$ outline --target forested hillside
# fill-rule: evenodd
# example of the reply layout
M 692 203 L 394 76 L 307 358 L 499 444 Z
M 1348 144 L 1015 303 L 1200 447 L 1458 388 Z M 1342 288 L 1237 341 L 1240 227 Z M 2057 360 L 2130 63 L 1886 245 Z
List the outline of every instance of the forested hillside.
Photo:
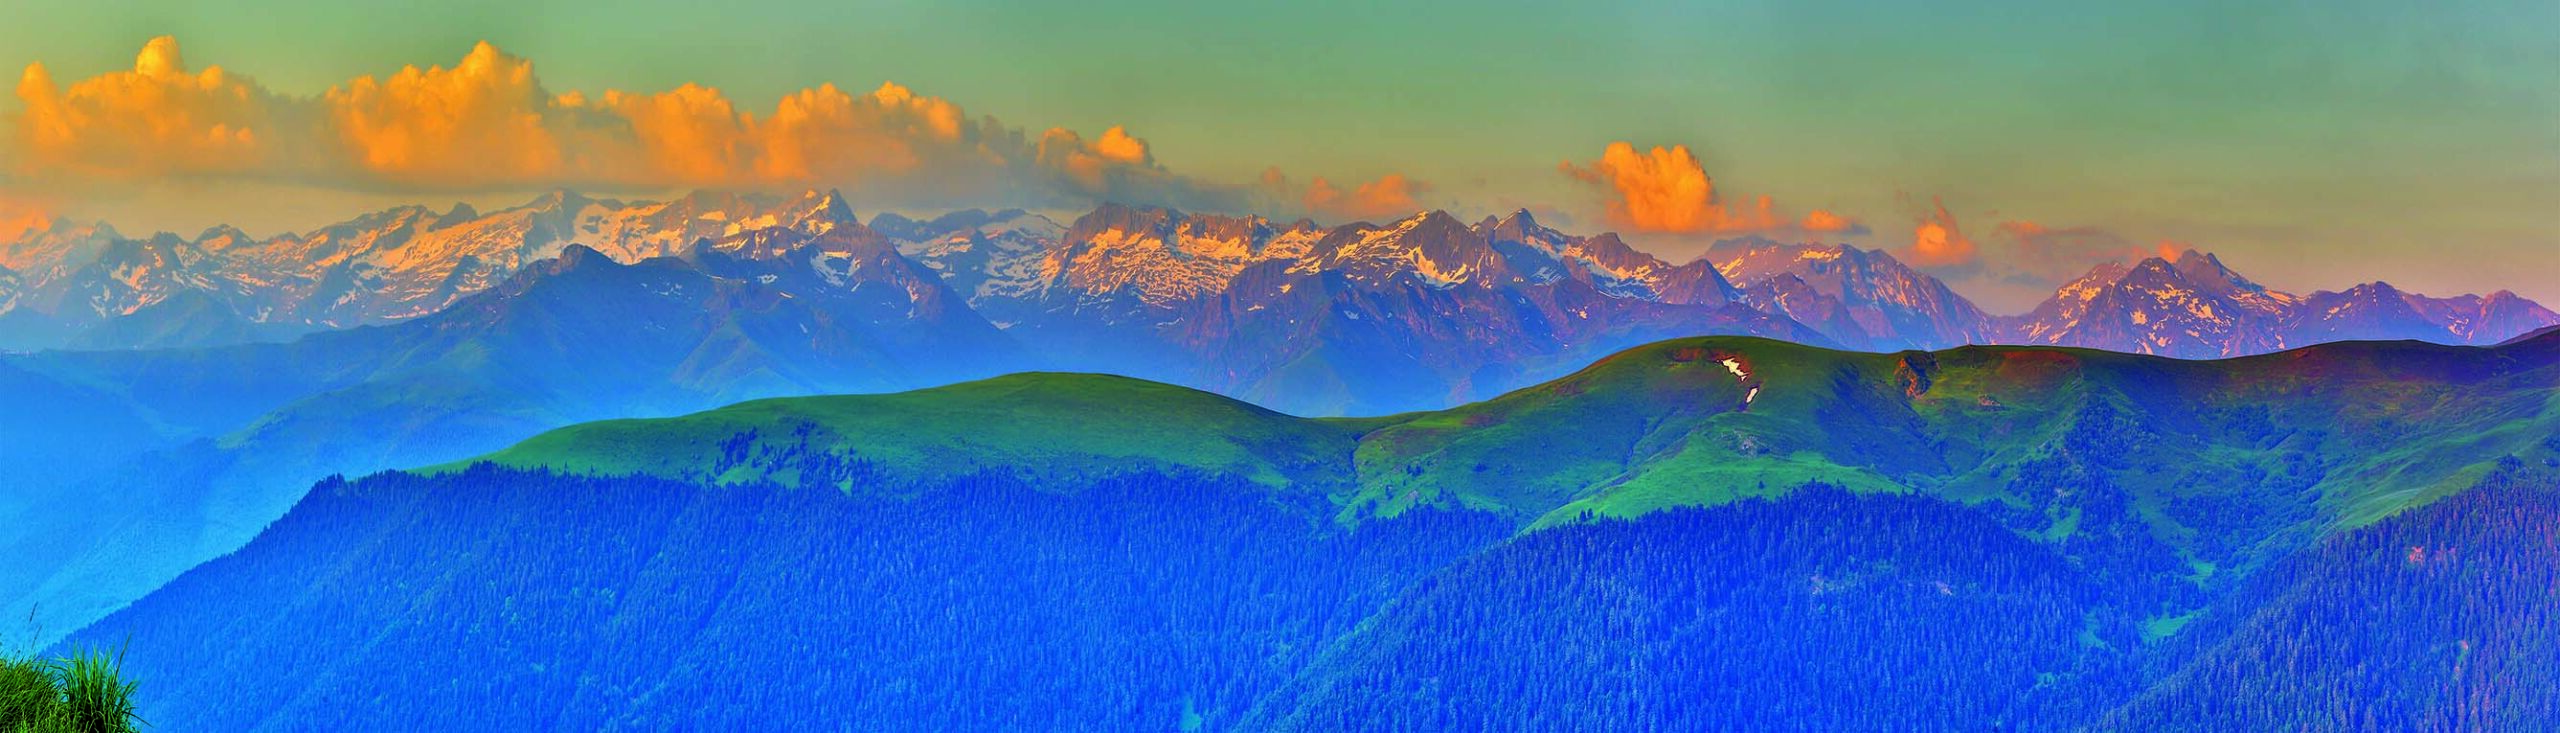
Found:
M 70 639 L 87 645 L 128 640 L 146 719 L 180 729 L 494 729 L 1341 730 L 2531 730 L 2557 722 L 2542 664 L 2554 650 L 2560 516 L 2560 341 L 2546 338 L 2489 349 L 2367 342 L 2207 364 L 2049 348 L 1853 355 L 1753 339 L 1685 339 L 1627 351 L 1559 381 L 1456 410 L 1351 420 L 1299 419 L 1191 390 L 1113 377 L 1034 373 L 903 394 L 758 401 L 680 418 L 598 422 L 547 434 L 482 460 L 322 483 L 249 546 L 190 573 Z
M 1189 719 L 1227 725 L 1400 587 L 1459 554 L 1499 539 L 1509 528 L 1489 515 L 1428 512 L 1348 530 L 1330 525 L 1315 508 L 1274 499 L 1242 481 L 1172 474 L 1132 474 L 1057 492 L 994 477 L 904 486 L 852 463 L 822 469 L 894 496 L 867 498 L 759 484 L 719 488 L 643 479 L 591 479 L 487 469 L 434 478 L 399 473 L 324 485 L 246 549 L 196 570 L 80 638 L 135 637 L 128 668 L 147 681 L 145 717 L 169 730 L 704 730 L 878 728 L 925 730 L 1177 730 Z
M 1286 499 L 1244 480 L 1149 472 L 1041 489 L 992 475 L 933 485 L 900 484 L 861 465 L 822 460 L 802 466 L 876 490 L 855 494 L 754 484 L 717 487 L 646 478 L 580 478 L 485 467 L 433 477 L 399 473 L 326 483 L 261 538 L 75 637 L 76 644 L 128 638 L 145 718 L 170 729 L 951 730 L 2231 730 L 2529 730 L 2555 719 L 2545 663 L 2560 627 L 2550 610 L 2560 503 L 2546 473 L 2500 474 L 2493 485 L 2320 543 L 2227 595 L 2182 630 L 2144 620 L 2159 602 L 1957 503 L 1911 496 L 1862 496 L 1816 485 L 1780 498 L 1577 523 L 1517 535 L 1492 513 L 1423 510 L 1347 528 L 1326 520 L 1321 499 Z

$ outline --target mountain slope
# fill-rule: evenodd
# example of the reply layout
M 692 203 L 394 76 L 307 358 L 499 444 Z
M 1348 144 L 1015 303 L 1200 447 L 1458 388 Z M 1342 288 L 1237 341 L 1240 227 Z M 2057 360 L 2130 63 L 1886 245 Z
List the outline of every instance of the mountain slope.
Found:
M 2560 459 L 2560 338 L 2486 349 L 2355 342 L 2219 363 L 2017 347 L 1858 355 L 1754 339 L 1708 338 L 1652 343 L 1542 386 L 1449 411 L 1357 419 L 1299 419 L 1190 390 L 1109 377 L 1032 374 L 896 395 L 762 401 L 669 420 L 617 421 L 559 429 L 477 462 L 321 484 L 261 537 L 76 635 L 71 644 L 127 638 L 153 721 L 190 727 L 841 727 L 1212 729 L 1523 726 L 2069 730 L 2091 722 L 2292 726 L 2288 712 L 2364 697 L 2378 728 L 2414 724 L 2431 692 L 2441 643 L 2471 638 L 2496 659 L 2521 659 L 2554 632 L 2548 615 L 2458 612 L 2507 602 L 2487 576 L 2450 574 L 2423 581 L 2458 604 L 2410 609 L 2421 636 L 2402 636 L 2325 599 L 2402 578 L 2407 543 L 2490 562 L 2473 573 L 2547 567 L 2547 548 L 2530 542 Z M 2273 708 L 2229 708 L 2215 674 L 2270 675 L 2238 661 L 2254 654 L 2304 655 L 2318 664 L 2291 683 L 2259 682 Z M 2524 689 L 2463 681 L 2454 688 L 2514 721 L 2543 721 Z M 2319 645 L 2368 648 L 2361 669 L 2334 665 Z
M 2334 341 L 2411 339 L 2436 343 L 2490 345 L 2560 320 L 2560 315 L 2508 293 L 2440 299 L 2402 292 L 2378 280 L 2338 292 L 2324 291 L 2302 296 L 2269 289 L 2233 272 L 2215 256 L 2190 250 L 2174 258 L 2148 258 L 2132 265 L 2104 264 L 2064 287 L 2033 311 L 2010 321 L 2003 342 L 2075 346 L 2194 359 L 2242 356 Z
M 399 474 L 324 485 L 242 552 L 211 562 L 96 630 L 147 624 L 174 643 L 128 654 L 125 670 L 149 678 L 145 716 L 159 726 L 194 729 L 469 730 L 799 729 L 1178 730 L 1215 720 L 1222 727 L 1395 588 L 1458 553 L 1498 538 L 1504 528 L 1483 518 L 1422 516 L 1345 531 L 1327 528 L 1316 511 L 1233 482 L 1180 476 L 1126 475 L 1061 487 L 984 476 L 946 484 L 908 484 L 856 464 L 831 463 L 829 476 L 864 488 L 853 495 L 752 483 L 723 490 L 670 482 L 581 479 L 480 469 L 432 479 Z M 298 670 L 304 684 L 277 684 L 265 674 L 206 675 L 249 659 Z
M 1746 287 L 1750 303 L 1814 326 L 1836 342 L 1873 350 L 1910 348 L 1933 349 L 1998 341 L 1992 319 L 1937 278 L 1918 272 L 1885 253 L 1844 245 L 1788 245 L 1755 238 L 1719 242 L 1704 255 L 1729 279 Z
M 309 476 L 442 461 L 493 450 L 548 428 L 609 417 L 675 414 L 758 397 L 917 388 L 954 376 L 986 376 L 1023 366 L 1018 348 L 919 268 L 893 266 L 885 244 L 864 245 L 849 232 L 756 239 L 774 259 L 756 260 L 707 247 L 692 259 L 661 258 L 627 266 L 579 246 L 431 316 L 386 326 L 319 333 L 295 342 L 162 352 L 47 352 L 0 361 L 39 376 L 7 401 L 49 404 L 57 384 L 80 385 L 104 397 L 93 410 L 105 417 L 109 406 L 138 413 L 149 431 L 82 431 L 64 438 L 135 447 L 139 453 L 71 464 L 11 467 L 9 480 L 58 467 L 64 474 L 18 496 L 32 505 L 76 504 L 69 520 L 25 527 L 0 538 L 0 549 L 46 560 L 0 567 L 0 605 L 42 608 L 52 628 L 62 629 L 104 613 L 201 561 L 236 548 L 291 506 Z M 89 424 L 65 419 L 53 423 L 66 432 Z
M 2560 560 L 2551 538 L 2560 532 L 2560 495 L 2544 472 L 2540 481 L 2510 477 L 2320 544 L 2270 570 L 2192 625 L 2199 632 L 2164 650 L 2157 664 L 2162 680 L 2091 726 L 2100 731 L 2201 730 L 2236 720 L 2264 721 L 2265 727 L 2307 731 L 2400 730 L 2535 730 L 2560 722 L 2560 698 L 2546 693 L 2560 684 L 2549 659 L 2560 652 L 2560 620 L 2549 602 L 2550 580 Z
M 1356 223 L 1323 230 L 1302 222 L 1284 228 L 1260 219 L 1191 215 L 1169 210 L 1107 206 L 1077 221 L 1038 266 L 1043 278 L 1035 299 L 979 303 L 1057 368 L 1117 373 L 1183 383 L 1301 413 L 1377 413 L 1438 407 L 1522 386 L 1614 349 L 1661 338 L 1704 333 L 1748 333 L 1821 342 L 1823 337 L 1792 322 L 1732 303 L 1729 284 L 1699 268 L 1673 268 L 1611 237 L 1573 237 L 1540 226 L 1524 212 L 1470 226 L 1443 212 L 1424 212 L 1387 224 Z
M 1723 318 L 1685 331 L 1785 336 L 1786 325 L 1737 327 L 1746 320 L 1801 322 L 1824 343 L 1877 351 L 1999 342 L 2070 345 L 2196 358 L 2244 355 L 2349 338 L 2412 338 L 2444 343 L 2489 344 L 2560 320 L 2560 315 L 2508 292 L 2431 299 L 2371 283 L 2344 292 L 2296 296 L 2257 285 L 2202 253 L 2097 269 L 2029 314 L 2007 319 L 1986 315 L 1943 283 L 1876 250 L 1751 238 L 1720 242 L 1698 260 L 1677 266 L 1630 246 L 1613 234 L 1575 235 L 1544 226 L 1524 210 L 1466 225 L 1446 212 L 1428 211 L 1394 221 L 1333 226 L 1105 203 L 1066 226 L 1029 212 L 963 210 L 922 222 L 888 213 L 875 218 L 903 255 L 939 275 L 984 318 L 1057 352 L 1060 366 L 1116 371 L 1271 399 L 1278 391 L 1222 382 L 1227 371 L 1270 371 L 1276 364 L 1199 363 L 1201 355 L 1173 342 L 1204 340 L 1193 310 L 1224 298 L 1269 305 L 1286 279 L 1246 275 L 1261 264 L 1282 263 L 1293 274 L 1333 272 L 1366 287 L 1384 287 L 1407 275 L 1435 288 L 1462 284 L 1529 294 L 1573 286 L 1601 294 L 1604 314 L 1669 305 L 1747 305 L 1757 316 Z M 705 191 L 657 202 L 594 198 L 563 190 L 499 211 L 401 206 L 263 240 L 221 225 L 188 239 L 166 234 L 127 239 L 104 225 L 54 221 L 0 245 L 0 349 L 120 348 L 227 344 L 423 317 L 578 244 L 625 263 L 686 254 L 696 243 L 776 229 L 813 237 L 842 228 L 868 234 L 847 201 L 831 190 L 788 196 Z M 1485 386 L 1441 370 L 1430 378 L 1461 399 L 1487 397 L 1533 379 Z M 1450 404 L 1434 394 L 1358 406 L 1390 410 Z M 1342 394 L 1285 406 L 1308 410 L 1344 407 Z M 1617 340 L 1568 361 L 1636 343 Z
M 1467 557 L 1416 584 L 1326 651 L 1286 687 L 1265 698 L 1238 729 L 1282 731 L 1399 730 L 1949 730 L 2060 727 L 2037 699 L 2041 688 L 2068 688 L 2115 655 L 2085 640 L 2084 610 L 2104 607 L 2096 587 L 2051 550 L 1954 505 L 1919 498 L 1866 498 L 1820 489 L 1777 502 L 1750 502 L 1714 511 L 1693 510 L 1540 531 Z

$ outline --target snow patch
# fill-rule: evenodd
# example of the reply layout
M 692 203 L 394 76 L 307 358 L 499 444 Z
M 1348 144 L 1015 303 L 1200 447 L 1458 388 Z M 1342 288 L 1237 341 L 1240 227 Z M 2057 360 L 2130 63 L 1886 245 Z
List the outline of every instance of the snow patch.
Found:
M 1727 357 L 1722 359 L 1720 363 L 1741 382 L 1748 385 L 1744 406 L 1747 408 L 1754 401 L 1761 388 L 1758 384 L 1750 384 L 1753 380 L 1752 374 L 1744 362 L 1738 357 Z

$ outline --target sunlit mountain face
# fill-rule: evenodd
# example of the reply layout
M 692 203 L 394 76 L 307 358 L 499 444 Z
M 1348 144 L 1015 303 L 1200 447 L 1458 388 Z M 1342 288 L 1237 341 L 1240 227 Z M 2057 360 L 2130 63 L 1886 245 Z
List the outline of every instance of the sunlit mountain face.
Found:
M 1256 329 L 1317 334 L 1333 317 L 1357 321 L 1364 306 L 1292 293 L 1363 293 L 1374 299 L 1422 298 L 1367 317 L 1524 350 L 1467 357 L 1499 366 L 1629 329 L 1750 333 L 1875 351 L 2003 343 L 2055 344 L 2191 358 L 2241 356 L 2330 341 L 2409 339 L 2452 344 L 2492 344 L 2560 321 L 2550 310 L 2509 291 L 2441 298 L 2405 293 L 2378 279 L 2343 291 L 2295 295 L 2260 285 L 2196 250 L 2096 266 L 2024 315 L 1990 315 L 1944 281 L 1883 251 L 1755 236 L 1723 240 L 1693 260 L 1677 264 L 1630 246 L 1616 234 L 1579 235 L 1544 226 L 1526 209 L 1468 224 L 1440 210 L 1342 226 L 1109 203 L 1076 215 L 966 209 L 923 220 L 882 212 L 865 225 L 839 191 L 808 191 L 791 197 L 702 191 L 662 202 L 597 199 L 562 190 L 485 215 L 463 204 L 441 213 L 414 206 L 373 212 L 312 231 L 258 239 L 227 225 L 186 237 L 123 238 L 108 224 L 43 223 L 12 242 L 6 316 L 12 348 L 153 348 L 285 339 L 312 331 L 410 320 L 442 310 L 572 246 L 627 264 L 710 251 L 743 255 L 840 285 L 855 248 L 869 248 L 882 267 L 923 269 L 977 314 L 1072 366 L 1090 358 L 1091 337 L 1138 339 L 1168 378 L 1194 380 L 1181 369 Z M 1259 395 L 1289 409 L 1406 408 L 1496 392 L 1517 382 L 1471 391 L 1322 406 L 1268 393 Z M 1456 299 L 1488 294 L 1501 304 L 1457 311 Z M 1231 374 L 1258 374 L 1269 367 L 1220 364 L 1198 367 Z M 798 252 L 804 241 L 828 236 L 841 244 Z M 1207 389 L 1250 391 L 1245 385 L 1202 382 Z
M 0 636 L 0 730 L 1502 730 L 2533 731 L 2557 729 L 2560 472 L 2560 192 L 2560 76 L 2560 9 L 2476 2 L 2276 8 L 2025 4 L 1271 8 L 1119 2 L 1074 7 L 977 1 L 897 8 L 783 0 L 698 7 L 459 4 L 438 14 L 297 0 L 233 9 L 24 0 L 0 11 L 0 61 L 22 70 L 0 113 L 0 533 Z

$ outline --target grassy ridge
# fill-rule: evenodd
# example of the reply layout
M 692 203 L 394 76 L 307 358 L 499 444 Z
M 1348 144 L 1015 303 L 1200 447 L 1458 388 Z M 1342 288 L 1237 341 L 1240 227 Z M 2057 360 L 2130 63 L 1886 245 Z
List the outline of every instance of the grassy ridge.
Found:
M 1349 424 L 1296 418 L 1191 389 L 1127 378 L 1089 374 L 1027 373 L 931 389 L 893 394 L 759 400 L 678 418 L 595 422 L 546 433 L 483 459 L 497 464 L 603 475 L 640 474 L 695 478 L 708 466 L 724 467 L 712 480 L 727 483 L 770 479 L 788 486 L 800 484 L 790 467 L 759 461 L 757 456 L 805 446 L 867 461 L 907 477 L 950 478 L 990 470 L 1085 476 L 1104 468 L 1192 469 L 1241 476 L 1268 486 L 1331 487 L 1343 478 L 1357 430 Z M 429 469 L 451 471 L 468 463 Z
M 1351 419 L 1298 419 L 1201 392 L 1118 377 L 1028 373 L 910 393 L 758 401 L 679 418 L 598 422 L 547 433 L 484 460 L 582 473 L 662 475 L 736 482 L 769 478 L 792 486 L 795 468 L 756 459 L 812 446 L 913 476 L 954 476 L 992 469 L 1082 475 L 1116 468 L 1195 469 L 1246 476 L 1266 485 L 1329 494 L 1346 524 L 1432 505 L 1499 512 L 1529 527 L 1777 495 L 1814 481 L 1866 493 L 1921 493 L 1993 508 L 2022 533 L 2065 545 L 2090 532 L 2145 535 L 2168 549 L 2194 581 L 2253 566 L 2309 537 L 2363 524 L 2471 485 L 2502 461 L 2560 461 L 2560 348 L 2538 341 L 2490 349 L 2382 342 L 2333 344 L 2246 359 L 2200 362 L 2051 347 L 1970 347 L 1932 353 L 1852 354 L 1757 338 L 1707 337 L 1661 342 L 1621 352 L 1558 380 L 1451 410 Z

